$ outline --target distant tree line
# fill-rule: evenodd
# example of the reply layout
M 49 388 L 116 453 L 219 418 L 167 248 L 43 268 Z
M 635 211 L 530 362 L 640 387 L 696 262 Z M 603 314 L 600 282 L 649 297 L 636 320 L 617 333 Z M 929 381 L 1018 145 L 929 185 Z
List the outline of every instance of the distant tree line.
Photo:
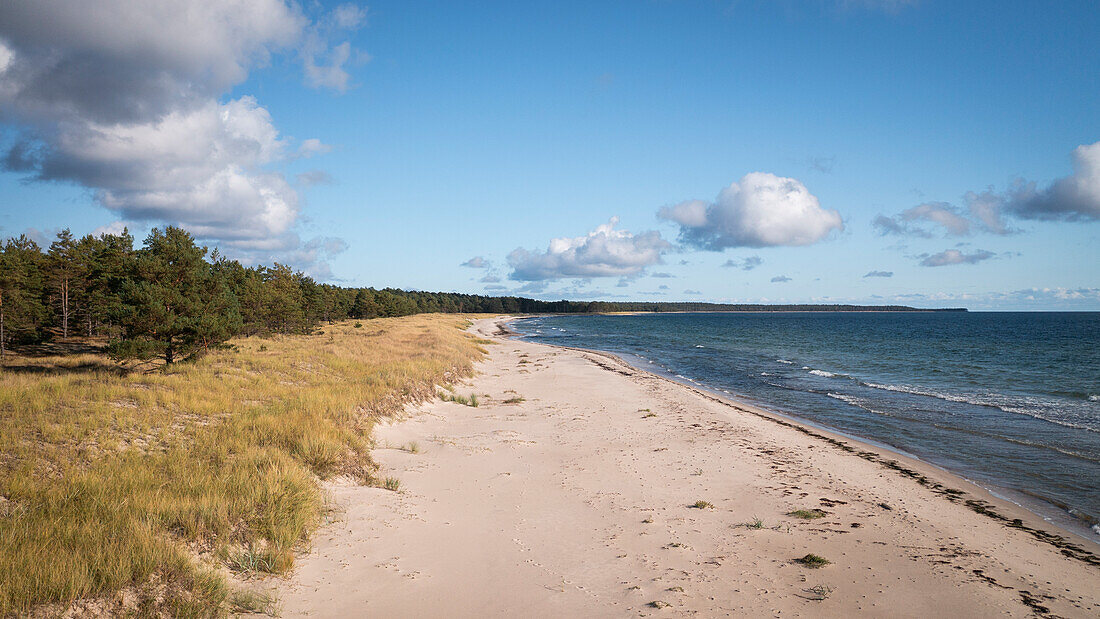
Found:
M 324 321 L 400 316 L 428 312 L 461 313 L 584 313 L 626 311 L 820 311 L 913 310 L 904 306 L 796 305 L 736 305 L 705 303 L 671 303 L 546 301 L 510 296 L 498 297 L 453 293 L 341 287 L 318 282 L 286 265 L 247 267 L 198 245 L 189 233 L 179 228 L 153 229 L 139 249 L 128 231 L 76 239 L 67 228 L 45 249 L 24 235 L 8 239 L 0 248 L 0 357 L 13 345 L 38 343 L 58 338 L 103 336 L 110 341 L 108 352 L 117 359 L 161 357 L 169 363 L 215 347 L 236 335 L 307 333 Z

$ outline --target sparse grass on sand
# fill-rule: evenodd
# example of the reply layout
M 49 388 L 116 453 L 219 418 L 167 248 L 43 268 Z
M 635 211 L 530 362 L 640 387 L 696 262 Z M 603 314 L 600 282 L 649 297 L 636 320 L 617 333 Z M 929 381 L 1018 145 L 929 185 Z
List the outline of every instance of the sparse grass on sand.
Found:
M 823 510 L 816 508 L 810 509 L 802 509 L 791 511 L 787 515 L 798 518 L 809 520 L 822 518 L 828 514 Z
M 344 474 L 371 484 L 375 468 L 369 457 L 369 435 L 374 419 L 433 396 L 435 387 L 471 374 L 473 362 L 485 353 L 480 341 L 461 331 L 468 322 L 461 316 L 426 315 L 324 326 L 322 335 L 234 339 L 233 348 L 161 369 L 124 372 L 97 355 L 35 358 L 11 357 L 0 376 L 0 616 L 24 614 L 49 603 L 62 610 L 75 600 L 95 600 L 109 614 L 209 615 L 244 610 L 266 602 L 232 589 L 219 573 L 227 568 L 244 574 L 286 571 L 291 567 L 295 550 L 319 523 L 324 506 L 318 480 Z M 128 607 L 118 607 L 125 590 Z

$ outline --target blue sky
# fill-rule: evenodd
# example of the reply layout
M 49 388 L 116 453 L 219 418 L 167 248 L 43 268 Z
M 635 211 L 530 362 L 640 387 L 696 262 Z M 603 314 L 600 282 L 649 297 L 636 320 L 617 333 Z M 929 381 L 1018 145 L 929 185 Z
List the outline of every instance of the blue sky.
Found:
M 191 11 L 199 23 L 179 25 L 182 2 L 149 2 L 146 15 L 120 15 L 124 3 L 102 0 L 78 11 L 50 0 L 29 15 L 7 6 L 0 17 L 0 235 L 48 235 L 65 225 L 82 234 L 128 225 L 144 234 L 151 225 L 180 224 L 246 262 L 284 261 L 324 279 L 345 284 L 565 298 L 799 302 L 864 302 L 1002 309 L 1100 309 L 1100 10 L 1094 2 L 815 1 L 811 2 L 389 2 L 288 5 L 280 0 L 261 0 L 248 11 L 232 7 Z M 66 60 L 104 78 L 88 83 L 64 71 Z M 36 26 L 61 21 L 54 34 Z

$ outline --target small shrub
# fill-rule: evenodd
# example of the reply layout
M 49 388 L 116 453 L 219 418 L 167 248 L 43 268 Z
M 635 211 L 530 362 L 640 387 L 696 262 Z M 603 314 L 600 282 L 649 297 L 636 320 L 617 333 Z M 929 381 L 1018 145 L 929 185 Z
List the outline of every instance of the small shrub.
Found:
M 353 324 L 353 328 L 359 329 L 360 328 L 363 326 L 362 323 L 357 321 Z
M 509 398 L 502 403 L 506 404 L 516 404 L 524 402 L 525 398 L 518 396 L 513 397 Z
M 383 487 L 388 490 L 397 492 L 400 488 L 401 483 L 399 479 L 392 477 L 386 477 L 383 484 Z
M 650 412 L 643 416 L 643 419 L 648 418 L 654 417 L 658 416 L 654 413 Z
M 660 600 L 656 600 L 649 603 L 648 606 L 658 609 L 662 609 L 671 607 L 671 604 Z
M 479 405 L 478 399 L 476 394 L 471 394 L 469 398 L 469 406 L 474 407 L 478 407 Z
M 807 567 L 814 568 L 819 568 L 832 563 L 822 556 L 810 553 L 802 557 L 795 559 L 795 562 L 799 563 Z
M 406 451 L 413 454 L 416 454 L 420 452 L 420 448 L 418 443 L 414 441 L 407 444 L 404 449 Z
M 699 500 L 690 506 L 697 509 L 703 509 L 714 508 L 713 504 L 707 501 L 703 500 Z

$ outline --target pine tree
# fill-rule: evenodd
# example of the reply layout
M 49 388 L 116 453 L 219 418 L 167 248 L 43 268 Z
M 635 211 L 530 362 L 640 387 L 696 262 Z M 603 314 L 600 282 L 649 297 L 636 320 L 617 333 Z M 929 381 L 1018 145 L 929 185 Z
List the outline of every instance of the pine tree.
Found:
M 83 274 L 76 257 L 76 244 L 70 230 L 67 228 L 58 233 L 57 238 L 51 245 L 47 255 L 46 274 L 50 292 L 49 296 L 53 298 L 60 315 L 63 339 L 68 339 L 70 319 L 72 312 L 72 301 L 82 287 Z
M 116 358 L 149 358 L 160 355 L 168 364 L 194 355 L 229 339 L 241 328 L 241 321 L 236 298 L 229 289 L 224 277 L 218 277 L 205 258 L 208 248 L 196 246 L 193 237 L 181 228 L 167 227 L 163 232 L 154 228 L 134 260 L 133 276 L 122 285 L 121 304 L 116 316 L 123 331 L 122 338 L 111 343 L 110 352 Z

